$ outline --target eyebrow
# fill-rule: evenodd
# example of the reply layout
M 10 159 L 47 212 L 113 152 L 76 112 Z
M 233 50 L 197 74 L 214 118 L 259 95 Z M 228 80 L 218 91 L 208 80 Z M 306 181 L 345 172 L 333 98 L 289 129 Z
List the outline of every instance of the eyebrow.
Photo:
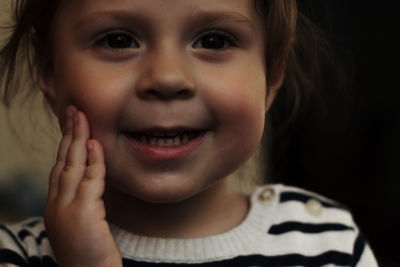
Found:
M 254 30 L 256 29 L 255 26 L 251 20 L 247 17 L 238 12 L 230 11 L 205 11 L 195 10 L 192 15 L 193 18 L 198 19 L 198 23 L 213 23 L 229 21 L 236 23 L 242 24 L 247 26 Z
M 109 20 L 118 22 L 139 23 L 151 24 L 151 20 L 144 14 L 130 11 L 101 11 L 97 12 L 91 13 L 80 18 L 78 20 L 74 25 L 74 29 L 79 29 L 89 22 L 91 23 L 102 22 L 105 20 Z M 187 17 L 192 18 L 194 24 L 198 25 L 201 24 L 213 23 L 226 22 L 226 21 L 240 24 L 248 27 L 255 31 L 256 30 L 255 26 L 251 20 L 247 17 L 237 12 L 231 11 L 213 11 L 195 10 Z
M 78 20 L 74 25 L 74 29 L 79 29 L 85 26 L 85 24 L 90 23 L 100 23 L 105 21 L 106 20 L 114 21 L 119 22 L 126 22 L 133 23 L 141 21 L 146 21 L 145 16 L 142 14 L 123 11 L 99 11 L 101 12 L 96 12 L 90 13 L 78 19 Z

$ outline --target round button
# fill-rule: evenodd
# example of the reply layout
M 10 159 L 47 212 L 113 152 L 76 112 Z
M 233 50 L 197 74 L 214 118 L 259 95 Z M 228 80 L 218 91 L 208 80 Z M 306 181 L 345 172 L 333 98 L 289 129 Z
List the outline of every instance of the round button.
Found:
M 321 215 L 323 207 L 322 206 L 321 202 L 315 199 L 309 199 L 305 205 L 307 211 L 312 215 L 317 216 Z
M 259 197 L 258 195 L 260 201 L 267 202 L 272 201 L 275 197 L 275 190 L 272 188 L 265 188 L 260 192 Z

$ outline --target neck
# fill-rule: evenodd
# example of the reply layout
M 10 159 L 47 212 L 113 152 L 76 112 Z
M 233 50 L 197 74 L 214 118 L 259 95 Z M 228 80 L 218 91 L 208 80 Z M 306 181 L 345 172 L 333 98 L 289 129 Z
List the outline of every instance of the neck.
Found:
M 225 179 L 208 189 L 186 200 L 176 203 L 168 203 L 164 204 L 146 202 L 123 193 L 113 188 L 107 187 L 104 197 L 107 213 L 107 219 L 112 223 L 128 231 L 139 235 L 168 238 L 196 238 L 214 235 L 229 231 L 241 223 L 246 216 L 248 208 L 248 202 L 245 197 L 233 192 Z

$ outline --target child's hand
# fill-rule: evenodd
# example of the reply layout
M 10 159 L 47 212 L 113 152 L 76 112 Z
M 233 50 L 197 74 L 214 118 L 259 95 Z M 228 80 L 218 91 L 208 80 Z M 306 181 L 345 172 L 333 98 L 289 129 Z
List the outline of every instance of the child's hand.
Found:
M 71 106 L 67 109 L 67 113 L 63 129 L 63 136 L 58 150 L 57 161 L 50 174 L 49 191 L 45 212 L 45 223 L 50 241 L 59 266 L 66 266 L 70 267 L 79 266 L 122 266 L 121 255 L 110 232 L 109 226 L 105 218 L 105 210 L 102 195 L 104 191 L 104 184 L 105 173 L 104 156 L 101 144 L 95 140 L 89 140 L 90 134 L 89 124 L 84 113 Z

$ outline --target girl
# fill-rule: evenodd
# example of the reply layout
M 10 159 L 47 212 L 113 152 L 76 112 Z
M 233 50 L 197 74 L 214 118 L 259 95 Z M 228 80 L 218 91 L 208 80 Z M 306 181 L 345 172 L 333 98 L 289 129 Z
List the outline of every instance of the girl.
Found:
M 306 191 L 281 185 L 260 186 L 249 196 L 236 193 L 229 188 L 226 177 L 240 167 L 257 150 L 263 133 L 265 116 L 284 79 L 285 69 L 292 60 L 298 15 L 295 1 L 267 0 L 263 1 L 247 0 L 77 0 L 61 1 L 27 0 L 16 2 L 16 28 L 2 51 L 1 72 L 5 84 L 3 93 L 6 104 L 15 93 L 17 61 L 25 56 L 22 51 L 34 52 L 31 68 L 36 75 L 36 81 L 58 119 L 63 134 L 55 164 L 50 174 L 49 190 L 44 219 L 36 218 L 0 228 L 0 263 L 6 266 L 176 266 L 294 266 L 307 265 L 376 266 L 373 254 L 346 210 L 336 203 Z

